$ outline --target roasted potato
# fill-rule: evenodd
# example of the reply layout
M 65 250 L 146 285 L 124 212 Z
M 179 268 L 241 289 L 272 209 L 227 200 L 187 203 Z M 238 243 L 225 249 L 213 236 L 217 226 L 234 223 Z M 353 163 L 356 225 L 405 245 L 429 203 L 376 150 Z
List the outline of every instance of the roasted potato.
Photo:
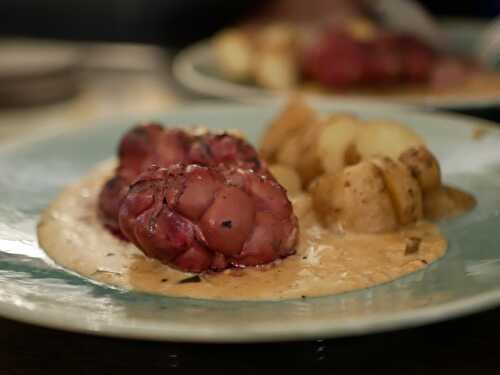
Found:
M 313 208 L 321 222 L 326 226 L 334 225 L 337 221 L 340 211 L 343 206 L 343 201 L 342 196 L 338 195 L 338 191 L 340 191 L 342 182 L 341 179 L 341 172 L 334 174 L 325 174 L 315 180 L 309 185 L 308 190 L 312 199 L 312 204 Z
M 379 168 L 383 176 L 385 184 L 391 196 L 394 207 L 400 224 L 405 225 L 415 222 L 423 218 L 423 213 L 422 192 L 418 182 L 405 165 L 398 161 L 385 157 L 375 157 L 370 160 L 375 166 Z
M 441 177 L 440 166 L 435 156 L 424 146 L 413 147 L 405 151 L 399 156 L 399 160 L 408 167 L 418 181 L 423 192 L 428 192 L 441 187 Z
M 313 198 L 313 204 L 316 211 L 325 224 L 336 226 L 341 229 L 348 231 L 375 233 L 395 230 L 398 226 L 398 220 L 387 188 L 382 173 L 372 162 L 363 161 L 353 166 L 347 167 L 338 173 L 332 175 L 328 174 L 322 176 L 313 183 L 310 190 Z
M 275 90 L 284 90 L 289 89 L 295 86 L 299 78 L 299 68 L 296 60 L 293 55 L 293 53 L 285 50 L 264 50 L 255 52 L 253 70 L 256 82 L 263 87 Z
M 290 197 L 293 207 L 294 212 L 300 221 L 302 219 L 307 215 L 315 215 L 312 205 L 312 200 L 310 194 L 304 193 L 300 194 L 297 194 Z
M 324 170 L 320 158 L 320 154 L 318 148 L 318 140 L 325 125 L 325 121 L 321 119 L 312 122 L 297 135 L 300 140 L 299 156 L 296 162 L 295 167 L 302 181 L 303 186 L 307 187 L 312 180 L 324 173 Z
M 294 28 L 289 25 L 282 23 L 276 23 L 261 28 L 256 36 L 253 68 L 253 72 L 256 82 L 264 87 L 277 90 L 282 90 L 291 88 L 296 84 L 299 78 L 299 64 L 296 47 L 297 36 Z
M 345 27 L 347 31 L 351 36 L 360 41 L 369 41 L 374 39 L 378 35 L 379 31 L 376 25 L 372 21 L 367 18 L 363 17 L 354 17 L 346 21 Z
M 223 74 L 230 79 L 237 80 L 245 80 L 251 78 L 253 73 L 254 49 L 250 36 L 243 31 L 235 29 L 226 29 L 215 36 L 213 40 L 213 50 L 219 66 Z
M 325 124 L 317 141 L 317 147 L 320 157 L 323 170 L 328 173 L 333 173 L 337 172 L 347 165 L 355 164 L 361 160 L 354 144 L 354 140 L 361 129 L 362 131 L 362 122 L 354 116 L 349 114 L 337 114 L 328 117 L 325 121 Z
M 301 147 L 301 139 L 299 135 L 296 135 L 284 140 L 282 145 L 279 149 L 276 157 L 274 160 L 274 162 L 279 164 L 288 166 L 294 169 L 296 169 L 297 164 L 300 157 Z
M 344 157 L 345 166 L 349 166 L 354 165 L 360 162 L 361 161 L 361 157 L 354 143 L 351 143 L 347 148 L 345 152 Z
M 422 138 L 409 128 L 401 124 L 395 122 L 367 121 L 363 130 L 358 133 L 355 142 L 356 147 L 363 160 L 373 156 L 387 156 L 396 160 L 403 152 L 412 147 L 424 145 Z
M 269 166 L 269 169 L 278 182 L 286 188 L 288 195 L 294 195 L 298 194 L 302 192 L 302 185 L 300 177 L 294 169 L 288 166 L 279 164 L 276 164 Z
M 395 230 L 400 226 L 414 223 L 423 218 L 434 219 L 453 216 L 474 206 L 475 199 L 467 193 L 442 186 L 440 167 L 436 158 L 426 147 L 422 138 L 410 129 L 398 123 L 374 121 L 363 121 L 352 115 L 340 114 L 320 117 L 299 97 L 294 97 L 287 105 L 284 111 L 279 114 L 265 134 L 260 150 L 267 162 L 278 163 L 274 172 L 292 194 L 299 192 L 298 177 L 302 188 L 311 194 L 314 211 L 325 225 L 334 226 L 349 231 L 373 233 Z
M 256 35 L 256 40 L 255 44 L 257 49 L 271 51 L 282 51 L 293 52 L 297 46 L 298 36 L 297 29 L 290 24 L 282 23 L 273 23 L 259 29 Z
M 260 147 L 260 155 L 266 160 L 271 163 L 275 161 L 281 147 L 285 144 L 287 140 L 292 138 L 314 121 L 317 116 L 313 109 L 308 106 L 306 102 L 299 97 L 293 97 L 288 102 L 285 107 L 270 124 L 263 136 Z M 285 164 L 291 165 L 289 162 Z

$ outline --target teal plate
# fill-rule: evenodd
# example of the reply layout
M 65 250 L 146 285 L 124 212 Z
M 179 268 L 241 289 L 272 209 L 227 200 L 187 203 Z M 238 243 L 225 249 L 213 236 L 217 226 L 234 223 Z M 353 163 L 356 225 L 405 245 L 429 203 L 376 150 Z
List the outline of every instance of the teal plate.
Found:
M 330 296 L 285 301 L 231 302 L 173 298 L 121 290 L 92 282 L 53 264 L 38 246 L 35 229 L 40 213 L 65 185 L 85 174 L 95 163 L 112 156 L 120 135 L 138 119 L 130 117 L 111 120 L 73 131 L 56 130 L 1 146 L 0 155 L 0 315 L 25 322 L 67 330 L 113 336 L 175 341 L 236 342 L 293 340 L 353 335 L 419 325 L 477 311 L 500 304 L 500 139 L 500 131 L 492 124 L 472 118 L 419 111 L 405 107 L 356 101 L 313 102 L 319 111 L 352 111 L 363 117 L 385 118 L 404 122 L 426 138 L 431 148 L 441 160 L 445 181 L 471 191 L 478 198 L 478 205 L 474 211 L 457 219 L 442 223 L 440 227 L 450 242 L 448 253 L 444 258 L 424 269 L 392 282 L 368 289 Z M 171 113 L 154 116 L 142 120 L 156 119 L 172 125 L 185 124 L 204 124 L 211 128 L 240 128 L 253 142 L 279 108 L 279 104 L 252 106 L 223 104 L 186 107 Z

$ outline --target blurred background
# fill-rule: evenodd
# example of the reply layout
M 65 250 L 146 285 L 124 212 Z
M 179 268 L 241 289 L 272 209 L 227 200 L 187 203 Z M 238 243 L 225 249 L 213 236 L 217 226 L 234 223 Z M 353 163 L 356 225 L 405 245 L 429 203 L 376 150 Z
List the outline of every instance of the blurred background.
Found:
M 177 48 L 212 34 L 221 28 L 268 7 L 273 0 L 128 0 L 2 0 L 0 6 L 0 32 L 3 36 L 12 35 L 42 38 L 52 38 L 89 41 L 113 41 L 147 43 L 173 48 Z M 443 1 L 419 0 L 434 15 L 441 16 L 494 18 L 500 11 L 500 1 L 494 0 L 460 1 Z M 302 6 L 297 6 L 299 2 L 291 0 L 287 2 L 279 1 L 286 8 L 298 8 L 297 13 L 301 14 Z M 307 1 L 308 9 L 313 2 L 322 3 L 322 7 L 330 7 L 334 3 L 340 3 L 346 1 L 314 1 Z M 294 9 L 290 9 L 286 12 L 293 13 Z
M 227 26 L 255 20 L 284 19 L 298 21 L 311 21 L 341 9 L 360 6 L 360 0 L 233 0 L 52 0 L 1 0 L 0 5 L 0 140 L 31 131 L 39 126 L 77 126 L 105 116 L 160 112 L 168 109 L 182 101 L 201 98 L 183 89 L 171 76 L 171 58 L 181 49 L 201 39 L 205 39 Z M 455 17 L 471 19 L 485 27 L 500 13 L 500 1 L 490 0 L 462 1 L 440 1 L 420 0 L 420 4 L 436 19 Z M 498 116 L 490 111 L 485 117 Z

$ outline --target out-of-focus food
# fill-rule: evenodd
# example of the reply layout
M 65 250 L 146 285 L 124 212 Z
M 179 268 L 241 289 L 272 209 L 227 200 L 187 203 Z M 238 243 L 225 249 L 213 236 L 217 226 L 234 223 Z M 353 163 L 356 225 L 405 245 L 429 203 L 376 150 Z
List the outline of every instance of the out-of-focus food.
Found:
M 300 74 L 300 67 L 295 56 L 297 53 L 297 31 L 290 25 L 283 23 L 275 23 L 261 28 L 255 37 L 254 46 L 254 57 L 252 65 L 253 73 L 256 83 L 264 87 L 277 90 L 282 90 L 291 88 L 297 85 Z
M 259 152 L 262 158 L 271 162 L 275 161 L 280 150 L 286 141 L 301 133 L 304 128 L 315 119 L 317 115 L 302 98 L 293 96 L 283 110 L 276 117 L 267 128 L 264 135 L 261 140 Z
M 254 62 L 255 76 L 255 81 L 261 86 L 276 90 L 292 88 L 297 84 L 299 75 L 299 68 L 294 59 L 290 57 L 290 52 L 286 51 L 275 51 L 271 50 L 261 52 L 258 59 Z
M 254 53 L 251 40 L 247 34 L 241 30 L 233 29 L 227 29 L 220 33 L 214 40 L 213 47 L 215 51 L 215 55 L 220 68 L 225 75 L 229 78 L 239 81 L 250 79 L 252 75 L 253 55 Z
M 298 194 L 302 192 L 302 186 L 300 178 L 296 171 L 292 168 L 282 164 L 274 164 L 269 166 L 269 170 L 274 177 L 287 191 L 288 195 L 294 195 Z
M 323 173 L 323 168 L 318 150 L 318 139 L 320 138 L 326 123 L 323 119 L 319 119 L 308 126 L 303 128 L 301 132 L 298 136 L 300 140 L 300 146 L 298 150 L 299 156 L 296 161 L 295 167 L 302 180 L 304 186 L 306 186 L 318 176 Z
M 367 89 L 383 95 L 388 89 L 403 92 L 409 88 L 416 87 L 426 92 L 443 92 L 468 84 L 470 73 L 485 72 L 485 68 L 470 58 L 455 55 L 447 51 L 439 51 L 415 35 L 398 32 L 387 28 L 366 16 L 351 16 L 343 18 L 336 17 L 329 22 L 318 24 L 297 24 L 289 22 L 274 22 L 226 29 L 217 34 L 213 39 L 213 48 L 221 73 L 229 79 L 252 81 L 259 86 L 274 90 L 290 90 L 308 86 L 312 83 L 324 89 L 339 92 L 363 92 Z

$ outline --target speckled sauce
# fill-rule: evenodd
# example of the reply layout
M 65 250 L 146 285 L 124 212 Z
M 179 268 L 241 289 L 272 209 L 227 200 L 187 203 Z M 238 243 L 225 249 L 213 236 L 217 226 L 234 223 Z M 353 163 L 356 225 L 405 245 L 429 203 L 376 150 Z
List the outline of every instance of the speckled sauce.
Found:
M 448 243 L 433 223 L 422 222 L 394 233 L 372 235 L 362 234 L 340 234 L 325 229 L 319 225 L 311 208 L 310 197 L 304 194 L 293 198 L 294 209 L 300 221 L 300 242 L 296 254 L 272 264 L 260 267 L 227 270 L 223 272 L 203 274 L 198 277 L 171 268 L 155 260 L 145 257 L 134 245 L 117 239 L 102 226 L 97 217 L 97 197 L 103 183 L 112 172 L 114 162 L 108 162 L 98 167 L 76 184 L 67 187 L 45 211 L 38 226 L 38 237 L 41 246 L 55 262 L 84 276 L 123 288 L 167 295 L 209 299 L 234 300 L 269 300 L 290 299 L 333 294 L 361 288 L 365 288 L 389 281 L 422 268 L 444 255 Z M 408 251 L 410 241 L 417 238 L 421 241 L 417 251 Z

